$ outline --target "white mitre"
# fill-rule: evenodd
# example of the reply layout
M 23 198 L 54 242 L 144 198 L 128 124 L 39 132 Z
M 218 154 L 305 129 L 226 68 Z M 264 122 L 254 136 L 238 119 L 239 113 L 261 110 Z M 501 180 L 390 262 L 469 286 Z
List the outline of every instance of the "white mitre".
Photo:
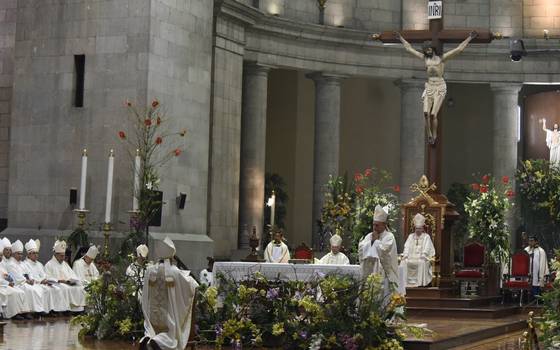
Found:
M 414 217 L 413 219 L 414 225 L 417 228 L 423 228 L 425 225 L 426 218 L 422 215 L 419 213 L 417 213 Z
M 39 249 L 35 241 L 31 239 L 25 244 L 25 250 L 29 253 L 34 252 L 38 252 L 39 250 Z
M 58 240 L 54 243 L 53 250 L 56 253 L 65 253 L 67 245 L 65 241 L 60 241 Z
M 342 243 L 342 239 L 339 235 L 335 234 L 330 238 L 330 242 L 331 246 L 333 246 L 340 247 Z
M 23 251 L 23 244 L 20 240 L 16 240 L 12 245 L 12 252 L 15 253 L 22 253 Z
M 170 238 L 166 236 L 164 240 L 160 241 L 159 248 L 159 252 L 160 258 L 165 259 L 169 259 L 173 258 L 176 252 L 176 249 L 173 242 Z
M 94 245 L 93 245 L 91 246 L 90 246 L 86 254 L 85 255 L 92 259 L 95 259 L 99 252 L 98 248 Z
M 388 217 L 388 213 L 387 210 L 379 205 L 378 204 L 375 208 L 373 221 L 376 222 L 386 222 Z
M 148 247 L 144 244 L 140 245 L 136 248 L 137 257 L 138 256 L 140 256 L 144 258 L 147 258 L 149 251 Z
M 8 248 L 12 248 L 12 245 L 10 241 L 7 237 L 4 237 L 3 239 L 2 237 L 3 249 Z

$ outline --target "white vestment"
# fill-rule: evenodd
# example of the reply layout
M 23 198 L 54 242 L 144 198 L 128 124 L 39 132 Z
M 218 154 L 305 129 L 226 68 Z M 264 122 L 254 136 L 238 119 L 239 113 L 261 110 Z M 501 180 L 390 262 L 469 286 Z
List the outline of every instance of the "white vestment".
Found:
M 407 239 L 404 246 L 402 264 L 406 265 L 407 275 L 407 286 L 412 287 L 427 286 L 432 280 L 432 266 L 431 261 L 435 255 L 435 249 L 430 236 L 425 232 L 418 236 L 415 232 L 410 234 Z
M 286 244 L 281 241 L 278 245 L 273 241 L 267 245 L 264 253 L 264 257 L 266 262 L 273 263 L 287 263 L 290 259 L 290 253 L 288 248 Z
M 48 289 L 44 289 L 42 285 L 29 284 L 25 275 L 28 275 L 27 265 L 24 262 L 15 260 L 8 262 L 7 266 L 7 270 L 14 280 L 14 287 L 25 292 L 25 298 L 32 312 L 50 312 L 50 304 L 49 304 L 51 296 L 49 295 L 50 291 Z
M 156 342 L 161 349 L 165 350 L 184 349 L 188 341 L 191 328 L 192 309 L 194 302 L 195 291 L 198 286 L 197 282 L 190 276 L 188 271 L 181 271 L 175 266 L 169 264 L 169 259 L 164 262 L 156 264 L 147 268 L 145 275 L 142 296 L 142 309 L 144 317 L 145 336 Z
M 358 247 L 358 252 L 360 264 L 362 268 L 362 275 L 365 277 L 371 274 L 378 274 L 382 272 L 381 266 L 379 262 L 379 257 L 377 249 L 373 244 L 371 237 L 373 233 L 369 233 L 359 242 Z
M 25 291 L 9 286 L 9 282 L 5 279 L 8 273 L 1 265 L 0 267 L 0 303 L 2 307 L 2 313 L 5 318 L 10 318 L 18 314 L 30 312 L 31 310 L 26 300 Z
M 203 269 L 200 273 L 199 278 L 200 284 L 204 285 L 211 286 L 215 283 L 214 282 L 213 272 L 206 270 L 208 269 Z
M 71 311 L 77 311 L 82 310 L 86 303 L 85 298 L 85 291 L 78 278 L 74 272 L 66 262 L 59 263 L 57 259 L 53 256 L 51 260 L 46 263 L 45 267 L 45 271 L 50 282 L 51 281 L 57 281 L 61 280 L 77 282 L 77 285 L 72 286 L 64 283 L 56 284 L 60 287 L 67 290 L 70 304 Z
M 344 254 L 340 252 L 336 254 L 333 254 L 332 251 L 323 256 L 319 261 L 319 264 L 334 265 L 347 265 L 350 263 L 348 257 Z
M 389 296 L 393 291 L 397 291 L 403 295 L 405 291 L 405 287 L 400 285 L 398 275 L 398 260 L 396 242 L 393 234 L 386 230 L 381 233 L 378 239 L 371 243 L 371 238 L 374 233 L 370 233 L 359 243 L 360 259 L 365 261 L 369 260 L 371 256 L 375 255 L 373 248 L 375 248 L 380 264 L 379 272 L 384 275 L 384 280 L 385 296 Z M 364 268 L 366 264 L 362 264 L 363 272 L 367 272 Z
M 532 278 L 532 286 L 537 286 L 544 287 L 545 283 L 545 278 L 549 273 L 548 263 L 546 253 L 543 248 L 539 247 L 534 248 L 526 247 L 525 250 L 532 256 L 530 262 Z
M 87 285 L 93 280 L 97 279 L 99 277 L 99 273 L 93 261 L 88 265 L 83 258 L 80 258 L 75 261 L 73 265 L 73 270 L 78 278 L 81 280 L 83 285 Z
M 546 143 L 550 150 L 550 163 L 560 167 L 560 131 L 557 131 L 546 129 Z
M 50 303 L 49 301 L 51 311 L 60 312 L 69 311 L 70 309 L 69 294 L 68 290 L 55 283 L 51 283 L 47 284 L 42 284 L 43 288 L 47 288 L 51 292 L 49 293 L 50 299 Z M 40 284 L 42 281 L 47 280 L 47 275 L 44 267 L 42 263 L 38 261 L 33 261 L 27 258 L 25 261 L 30 279 L 34 281 L 36 284 Z

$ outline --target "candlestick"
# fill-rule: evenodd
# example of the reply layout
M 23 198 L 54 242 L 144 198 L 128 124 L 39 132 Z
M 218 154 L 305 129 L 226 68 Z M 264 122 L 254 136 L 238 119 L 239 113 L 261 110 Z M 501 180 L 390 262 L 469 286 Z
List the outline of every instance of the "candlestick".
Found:
M 271 199 L 272 199 L 271 208 L 271 227 L 274 227 L 275 223 L 275 204 L 276 206 L 275 199 L 275 193 L 273 189 Z
M 111 223 L 111 212 L 112 196 L 113 180 L 114 158 L 114 151 L 112 148 L 110 151 L 108 166 L 107 187 L 105 215 L 105 223 Z
M 108 258 L 109 254 L 109 233 L 111 229 L 111 226 L 109 222 L 105 222 L 107 223 L 104 223 L 102 229 L 103 229 L 104 237 L 104 257 L 107 258 Z
M 83 149 L 82 156 L 81 172 L 80 189 L 80 196 L 79 207 L 80 211 L 85 209 L 86 187 L 87 165 L 87 149 Z
M 138 198 L 140 195 L 140 165 L 141 161 L 140 156 L 140 150 L 138 149 L 137 148 L 136 153 L 134 165 L 134 173 L 133 194 L 133 202 L 132 211 L 134 212 L 138 211 L 139 206 L 138 202 Z

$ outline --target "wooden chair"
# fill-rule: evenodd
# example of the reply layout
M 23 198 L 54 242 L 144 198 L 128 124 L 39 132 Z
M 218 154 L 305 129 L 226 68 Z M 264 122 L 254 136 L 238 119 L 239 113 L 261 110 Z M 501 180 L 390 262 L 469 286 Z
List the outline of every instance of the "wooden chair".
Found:
M 312 263 L 314 259 L 314 254 L 313 249 L 309 247 L 303 242 L 299 245 L 299 246 L 295 248 L 293 258 L 288 262 L 293 263 Z
M 509 274 L 504 274 L 503 287 L 503 292 L 502 304 L 504 300 L 506 291 L 519 291 L 520 296 L 519 299 L 519 305 L 522 306 L 523 292 L 527 291 L 528 294 L 531 288 L 530 257 L 524 249 L 512 255 L 509 266 Z
M 454 277 L 459 283 L 459 289 L 460 287 L 460 282 L 464 281 L 467 282 L 467 289 L 471 282 L 477 282 L 481 290 L 487 279 L 487 274 L 485 260 L 485 246 L 477 242 L 473 242 L 464 246 L 463 263 L 454 273 Z

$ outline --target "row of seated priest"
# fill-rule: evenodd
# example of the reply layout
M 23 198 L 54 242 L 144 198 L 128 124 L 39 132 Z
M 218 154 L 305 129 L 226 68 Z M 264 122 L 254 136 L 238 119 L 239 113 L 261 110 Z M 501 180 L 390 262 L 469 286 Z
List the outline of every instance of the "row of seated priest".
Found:
M 425 232 L 425 217 L 418 213 L 414 218 L 415 231 L 409 235 L 404 246 L 404 250 L 400 256 L 399 277 L 407 287 L 417 287 L 428 286 L 432 280 L 432 265 L 435 255 L 435 249 L 432 241 L 430 235 Z M 359 245 L 358 252 L 360 263 L 367 272 L 367 274 L 381 272 L 383 266 L 379 262 L 379 253 L 378 248 L 369 237 L 369 235 L 363 238 Z M 264 258 L 266 262 L 273 263 L 285 263 L 292 262 L 290 251 L 288 247 L 283 240 L 283 236 L 281 231 L 276 231 L 273 236 L 273 240 L 268 244 L 264 251 Z M 335 234 L 330 239 L 330 251 L 320 259 L 312 259 L 311 254 L 306 261 L 318 264 L 339 265 L 345 265 L 350 264 L 349 258 L 341 251 L 342 245 L 342 238 Z

